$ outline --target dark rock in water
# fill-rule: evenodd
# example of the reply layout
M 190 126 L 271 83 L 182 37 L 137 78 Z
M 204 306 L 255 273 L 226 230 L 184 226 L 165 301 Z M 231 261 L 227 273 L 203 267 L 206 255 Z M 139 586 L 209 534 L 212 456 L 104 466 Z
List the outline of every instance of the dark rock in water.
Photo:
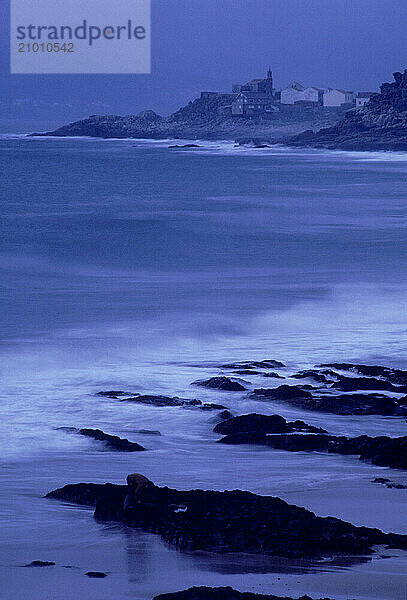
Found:
M 253 413 L 232 418 L 219 424 L 214 428 L 214 432 L 224 435 L 236 433 L 250 432 L 266 434 L 267 433 L 287 433 L 295 431 L 306 431 L 316 433 L 326 433 L 325 430 L 308 425 L 302 421 L 288 422 L 282 417 L 278 415 L 274 415 L 270 416 Z
M 382 377 L 395 384 L 402 385 L 407 385 L 407 371 L 398 369 L 374 365 L 367 365 L 348 363 L 333 363 L 321 365 L 321 367 L 332 367 L 341 370 L 353 371 L 366 377 Z
M 227 435 L 219 443 L 230 444 L 256 444 L 268 446 L 273 448 L 296 452 L 301 451 L 322 451 L 345 455 L 359 455 L 360 460 L 367 461 L 379 466 L 401 469 L 407 469 L 407 437 L 391 438 L 386 436 L 370 437 L 365 435 L 354 438 L 314 434 L 277 434 L 269 435 L 252 432 Z
M 60 426 L 62 427 L 56 427 L 55 430 L 63 431 L 67 433 L 77 433 L 79 432 L 78 428 L 74 427 L 64 426 Z
M 282 400 L 311 399 L 312 397 L 311 392 L 305 391 L 299 386 L 282 385 L 276 388 L 266 388 L 254 389 L 251 395 L 252 396 L 259 399 Z
M 211 418 L 208 422 L 213 424 L 217 424 L 226 420 L 233 418 L 233 414 L 228 410 L 224 410 L 216 415 L 215 417 Z
M 90 571 L 84 574 L 87 575 L 85 576 L 92 578 L 104 578 L 108 575 L 107 574 L 103 572 Z
M 108 397 L 114 399 L 118 398 L 118 397 L 126 395 L 130 395 L 130 393 L 128 392 L 120 391 L 116 391 L 112 390 L 114 391 L 101 391 L 96 394 L 99 396 Z
M 161 436 L 162 435 L 160 431 L 159 430 L 155 430 L 139 429 L 141 430 L 137 430 L 134 432 L 140 434 L 144 435 L 159 436 Z
M 123 511 L 123 505 L 127 490 L 127 486 L 83 484 L 69 485 L 49 493 L 47 497 L 86 505 L 95 506 L 95 518 L 100 520 L 117 521 L 160 535 L 164 541 L 184 551 L 236 552 L 259 553 L 291 558 L 368 554 L 373 551 L 373 546 L 383 544 L 396 548 L 407 549 L 407 535 L 384 533 L 377 529 L 359 527 L 332 517 L 318 517 L 306 509 L 291 505 L 276 497 L 261 496 L 239 490 L 222 492 L 202 490 L 182 491 L 152 486 L 140 493 L 139 502 L 136 507 Z
M 242 361 L 220 365 L 220 368 L 227 369 L 254 369 L 259 368 L 263 369 L 268 368 L 284 368 L 285 364 L 279 361 L 271 359 L 267 359 L 262 361 Z
M 407 415 L 407 409 L 399 400 L 380 394 L 359 394 L 356 393 L 352 394 L 345 394 L 333 396 L 326 395 L 314 398 L 302 406 L 305 410 L 315 410 L 345 415 L 373 415 L 375 414 L 385 416 L 402 416 Z
M 121 399 L 122 402 L 130 402 L 142 404 L 159 407 L 174 407 L 181 406 L 185 407 L 192 406 L 201 406 L 202 402 L 198 400 L 189 400 L 183 399 L 176 397 L 169 397 L 161 395 L 140 395 L 138 394 L 131 397 Z
M 275 372 L 271 372 L 267 373 L 263 373 L 262 375 L 265 377 L 272 378 L 285 379 L 285 377 Z
M 267 434 L 260 431 L 252 431 L 239 431 L 228 434 L 226 436 L 219 440 L 219 443 L 229 445 L 245 445 L 243 444 L 252 445 L 267 445 Z
M 243 433 L 233 433 L 226 436 L 218 442 L 229 445 L 252 444 L 268 446 L 272 448 L 296 452 L 301 451 L 328 451 L 329 445 L 332 438 L 326 435 L 276 434 L 269 435 L 252 432 L 247 432 Z
M 372 483 L 376 483 L 384 485 L 389 489 L 407 489 L 407 485 L 393 482 L 390 479 L 386 478 L 379 478 L 372 479 Z
M 206 403 L 199 407 L 199 409 L 204 411 L 223 410 L 227 410 L 227 408 L 226 406 L 214 403 Z
M 312 379 L 315 381 L 319 383 L 325 384 L 332 383 L 332 380 L 328 379 L 328 377 L 322 373 L 317 371 L 317 370 L 310 369 L 308 370 L 304 370 L 290 376 L 293 378 L 299 379 L 308 378 Z
M 199 148 L 200 146 L 196 144 L 194 144 L 190 143 L 192 144 L 176 145 L 171 145 L 167 148 L 173 149 L 180 148 Z
M 376 483 L 385 484 L 390 483 L 391 480 L 387 478 L 381 478 L 379 477 L 372 480 L 372 483 Z
M 340 378 L 340 374 L 339 374 L 335 371 L 329 368 L 321 368 L 319 372 L 332 378 L 335 380 Z
M 311 392 L 319 389 L 311 386 L 293 386 L 283 385 L 276 388 L 266 389 L 255 389 L 251 395 L 253 397 L 260 400 L 267 399 L 285 402 L 289 404 L 305 410 L 323 412 L 344 415 L 366 415 L 403 416 L 407 415 L 407 402 L 402 398 L 398 399 L 375 393 L 366 394 L 360 393 L 333 395 L 326 394 L 317 396 L 313 396 Z
M 265 374 L 260 371 L 258 371 L 247 368 L 248 369 L 243 369 L 234 371 L 233 370 L 234 374 L 243 375 L 263 375 Z
M 320 391 L 320 386 L 314 386 L 310 384 L 301 384 L 303 385 L 299 385 L 298 387 L 303 390 L 311 391 L 315 390 Z
M 158 595 L 152 600 L 294 600 L 291 598 L 265 594 L 260 594 L 249 592 L 241 592 L 229 587 L 221 587 L 217 588 L 205 587 L 193 587 L 186 590 Z M 308 596 L 303 596 L 297 600 L 313 600 Z M 330 600 L 325 598 L 324 600 Z
M 291 451 L 328 451 L 331 443 L 334 438 L 332 436 L 324 435 L 311 435 L 293 434 L 291 435 L 273 435 L 267 436 L 266 445 L 276 449 L 281 449 Z
M 77 432 L 81 435 L 95 439 L 95 440 L 103 442 L 105 445 L 116 450 L 127 452 L 143 451 L 146 449 L 137 443 L 131 442 L 125 438 L 121 438 L 117 436 L 109 435 L 98 429 L 81 429 Z
M 55 566 L 56 564 L 55 562 L 49 561 L 48 561 L 35 560 L 30 563 L 23 566 L 26 567 L 44 567 Z
M 206 380 L 199 380 L 195 381 L 190 385 L 194 385 L 212 389 L 216 389 L 228 391 L 245 391 L 245 387 L 237 381 L 235 381 L 227 377 L 221 376 L 213 377 Z
M 397 392 L 406 392 L 407 388 L 403 386 L 399 388 L 390 382 L 379 379 L 368 377 L 342 377 L 338 381 L 332 384 L 332 388 L 347 392 L 349 391 L 370 390 L 381 390 Z

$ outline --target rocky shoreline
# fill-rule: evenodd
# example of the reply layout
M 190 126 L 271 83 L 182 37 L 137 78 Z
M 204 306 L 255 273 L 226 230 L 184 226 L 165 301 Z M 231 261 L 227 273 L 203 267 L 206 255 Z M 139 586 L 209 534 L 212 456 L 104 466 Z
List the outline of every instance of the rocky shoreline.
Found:
M 49 132 L 29 134 L 33 136 L 80 137 L 87 136 L 103 138 L 166 139 L 193 139 L 247 141 L 257 140 L 258 144 L 283 141 L 307 129 L 320 129 L 334 124 L 346 113 L 342 107 L 327 109 L 321 107 L 281 106 L 278 111 L 269 114 L 252 117 L 240 116 L 236 117 L 220 115 L 220 110 L 226 101 L 222 96 L 197 98 L 171 115 L 164 117 L 151 110 L 145 110 L 136 115 L 125 116 L 111 115 L 96 115 L 71 123 Z M 195 144 L 190 144 L 190 150 L 194 150 Z
M 407 151 L 407 70 L 394 73 L 394 82 L 381 84 L 380 93 L 372 96 L 363 107 L 351 109 L 340 107 L 328 109 L 321 107 L 306 107 L 283 105 L 275 113 L 254 117 L 239 117 L 221 116 L 219 112 L 225 100 L 221 97 L 199 98 L 167 117 L 163 117 L 150 110 L 126 117 L 115 115 L 94 115 L 47 132 L 30 134 L 30 136 L 77 137 L 89 136 L 103 138 L 176 139 L 231 140 L 261 148 L 267 148 L 269 144 L 283 144 L 293 147 L 306 147 L 354 151 Z M 195 149 L 195 143 L 178 147 Z
M 241 401 L 257 402 L 259 406 L 284 404 L 313 414 L 330 412 L 350 419 L 354 416 L 405 419 L 407 414 L 407 371 L 384 366 L 341 362 L 321 364 L 295 371 L 281 361 L 267 359 L 260 361 L 235 361 L 189 366 L 205 368 L 207 377 L 191 381 L 190 385 L 199 393 L 214 397 L 214 403 L 196 399 L 113 390 L 94 392 L 94 400 L 149 406 L 159 410 L 200 410 L 216 411 L 216 416 L 206 419 L 207 431 L 218 435 L 212 442 L 227 445 L 250 445 L 291 452 L 314 452 L 356 457 L 377 466 L 407 470 L 407 436 L 398 437 L 361 435 L 354 437 L 332 434 L 323 428 L 299 419 L 289 420 L 277 414 L 233 414 Z M 267 556 L 291 561 L 310 559 L 318 561 L 342 559 L 363 562 L 378 554 L 379 547 L 407 551 L 407 535 L 385 532 L 373 527 L 360 527 L 340 518 L 318 516 L 309 510 L 275 496 L 261 495 L 242 490 L 220 491 L 198 489 L 184 490 L 156 486 L 142 475 L 134 474 L 135 479 L 144 482 L 134 497 L 131 485 L 82 483 L 70 484 L 47 493 L 46 498 L 94 508 L 94 518 L 101 522 L 114 522 L 149 533 L 159 535 L 162 541 L 182 552 Z M 285 597 L 238 592 L 231 588 L 203 587 L 157 596 L 161 600 L 293 600 Z M 98 429 L 60 427 L 65 432 L 85 436 L 104 446 L 106 450 L 129 452 L 146 450 L 139 444 Z M 402 481 L 376 476 L 370 483 L 391 490 L 405 490 L 407 486 Z M 272 387 L 258 388 L 255 383 L 268 376 Z M 233 413 L 224 403 L 226 398 L 235 401 Z M 160 432 L 138 429 L 132 432 L 155 434 Z M 234 376 L 244 373 L 244 380 Z M 217 402 L 219 393 L 223 403 Z M 305 596 L 300 600 L 312 600 Z
M 136 505 L 126 510 L 125 501 L 128 490 L 127 486 L 107 484 L 103 485 L 81 483 L 66 486 L 48 493 L 47 498 L 95 507 L 94 518 L 103 521 L 117 521 L 150 533 L 159 534 L 164 541 L 182 551 L 204 551 L 218 553 L 241 553 L 262 554 L 290 558 L 320 558 L 341 555 L 354 556 L 371 554 L 377 544 L 407 550 L 407 535 L 399 535 L 365 527 L 358 527 L 334 517 L 319 517 L 307 510 L 290 504 L 276 497 L 258 495 L 238 490 L 221 492 L 201 490 L 182 491 L 154 486 L 141 490 Z
M 373 95 L 363 107 L 350 110 L 343 119 L 331 127 L 323 128 L 318 131 L 308 130 L 289 140 L 290 146 L 295 146 L 358 151 L 407 151 L 407 68 L 403 73 L 397 72 L 393 74 L 394 79 L 393 83 L 382 83 L 379 94 Z
M 265 594 L 260 594 L 248 592 L 241 592 L 229 587 L 212 588 L 202 586 L 200 587 L 193 587 L 182 591 L 158 595 L 152 600 L 293 600 L 292 598 Z M 313 600 L 308 596 L 305 595 L 297 600 Z M 321 600 L 330 600 L 326 598 Z

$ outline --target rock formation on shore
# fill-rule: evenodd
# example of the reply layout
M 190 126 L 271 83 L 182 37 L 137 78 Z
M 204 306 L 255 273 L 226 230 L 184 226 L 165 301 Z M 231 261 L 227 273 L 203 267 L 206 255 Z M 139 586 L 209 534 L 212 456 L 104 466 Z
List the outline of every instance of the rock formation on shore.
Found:
M 67 486 L 49 493 L 47 497 L 95 507 L 95 518 L 101 520 L 118 521 L 145 531 L 160 534 L 164 541 L 183 551 L 240 552 L 271 555 L 292 558 L 371 554 L 375 545 L 383 545 L 407 550 L 407 535 L 399 535 L 365 527 L 358 527 L 334 517 L 319 517 L 308 510 L 287 503 L 277 497 L 263 496 L 239 490 L 222 492 L 201 490 L 181 491 L 164 487 L 151 486 L 139 494 L 136 505 L 125 511 L 123 507 L 128 490 L 127 486 L 107 484 L 103 485 L 81 483 Z
M 294 600 L 291 598 L 265 594 L 261 594 L 249 592 L 241 592 L 229 587 L 224 587 L 214 588 L 202 586 L 200 587 L 193 587 L 186 590 L 170 593 L 157 595 L 153 600 Z M 297 600 L 313 600 L 308 596 L 305 595 Z M 324 600 L 330 600 L 325 598 Z
M 350 110 L 343 119 L 333 126 L 321 130 L 317 132 L 311 130 L 306 131 L 290 140 L 289 145 L 349 150 L 407 150 L 407 68 L 403 73 L 397 72 L 393 74 L 394 79 L 392 83 L 383 83 L 378 94 L 373 95 L 363 107 Z
M 82 120 L 71 123 L 49 132 L 30 134 L 34 136 L 88 136 L 106 138 L 139 138 L 164 139 L 169 138 L 200 139 L 226 139 L 269 140 L 278 141 L 310 128 L 318 129 L 332 125 L 343 116 L 344 111 L 342 107 L 327 110 L 322 107 L 281 106 L 276 112 L 253 117 L 223 115 L 219 112 L 225 104 L 230 104 L 230 97 L 212 95 L 195 99 L 169 116 L 163 117 L 150 110 L 143 111 L 136 115 L 125 116 L 111 115 L 93 115 Z
M 356 455 L 362 460 L 370 462 L 378 466 L 407 470 L 407 436 L 395 438 L 384 436 L 372 437 L 364 435 L 353 438 L 348 438 L 344 436 L 335 436 L 323 434 L 269 434 L 253 429 L 247 429 L 240 432 L 236 431 L 227 435 L 219 441 L 224 444 L 234 445 L 245 444 L 252 444 L 266 446 L 272 448 L 295 452 L 302 451 L 314 451 L 345 455 Z M 221 425 L 227 425 L 227 420 Z
M 117 436 L 108 434 L 99 429 L 85 428 L 80 429 L 73 427 L 61 427 L 57 429 L 68 432 L 66 433 L 76 433 L 83 436 L 91 438 L 97 441 L 102 442 L 105 447 L 115 450 L 125 452 L 134 452 L 147 450 L 142 446 L 135 442 L 131 442 L 125 438 L 121 438 Z
M 277 433 L 289 433 L 301 431 L 312 433 L 328 433 L 323 429 L 311 426 L 300 420 L 292 422 L 287 422 L 284 418 L 279 415 L 264 415 L 252 413 L 231 418 L 216 425 L 213 432 L 225 435 L 246 432 L 250 432 L 262 434 Z

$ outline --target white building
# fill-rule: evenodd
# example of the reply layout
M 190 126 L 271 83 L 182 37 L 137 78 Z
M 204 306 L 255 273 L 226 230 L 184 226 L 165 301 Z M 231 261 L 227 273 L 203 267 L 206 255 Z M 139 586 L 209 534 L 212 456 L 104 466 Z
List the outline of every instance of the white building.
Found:
M 374 92 L 359 92 L 356 96 L 355 103 L 356 101 L 356 108 L 358 108 L 363 106 L 370 100 L 371 96 L 375 94 Z
M 355 96 L 354 92 L 350 91 L 346 91 L 341 89 L 330 89 L 323 94 L 323 107 L 336 107 L 341 106 L 345 104 L 352 104 L 354 100 Z
M 281 91 L 281 104 L 293 104 L 298 101 L 303 99 L 302 94 L 305 89 L 305 87 L 295 81 L 286 88 Z
M 326 90 L 312 86 L 311 87 L 304 88 L 306 89 L 302 92 L 302 96 L 301 100 L 304 101 L 312 102 L 320 104 L 322 104 L 323 100 L 323 95 Z
M 297 82 L 294 82 L 291 84 L 281 92 L 281 104 L 294 104 L 298 102 L 311 102 L 317 104 L 322 104 L 323 94 L 326 90 L 312 86 L 306 88 Z

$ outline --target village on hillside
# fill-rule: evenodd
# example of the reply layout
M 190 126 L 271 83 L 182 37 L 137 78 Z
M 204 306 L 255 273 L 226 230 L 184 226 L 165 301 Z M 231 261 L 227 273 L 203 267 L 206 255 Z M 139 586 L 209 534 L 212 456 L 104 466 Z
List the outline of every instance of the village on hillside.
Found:
M 245 84 L 234 84 L 231 92 L 201 92 L 201 98 L 221 97 L 227 103 L 219 108 L 221 114 L 235 116 L 255 116 L 275 112 L 282 106 L 311 107 L 320 106 L 328 109 L 338 107 L 360 108 L 377 92 L 358 92 L 345 90 L 338 88 L 321 88 L 313 86 L 306 87 L 296 81 L 280 91 L 274 88 L 273 75 L 270 67 L 265 78 L 253 79 Z

